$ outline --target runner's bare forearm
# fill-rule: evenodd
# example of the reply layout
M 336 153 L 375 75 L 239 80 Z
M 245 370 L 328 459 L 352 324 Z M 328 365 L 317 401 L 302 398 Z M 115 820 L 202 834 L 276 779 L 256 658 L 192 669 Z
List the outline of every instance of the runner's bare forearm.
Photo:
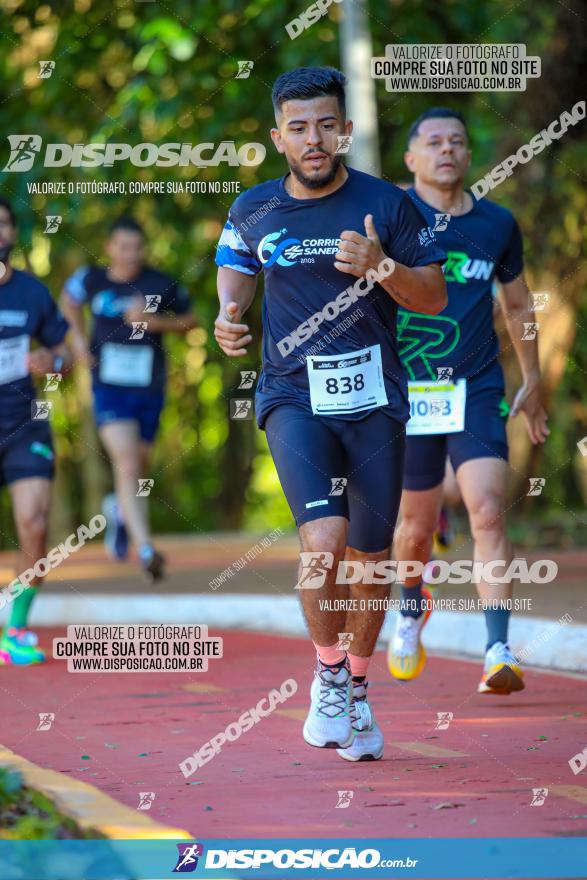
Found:
M 71 299 L 65 290 L 60 299 L 59 307 L 69 324 L 72 335 L 77 341 L 87 342 L 86 332 L 83 311 L 83 307 Z
M 248 275 L 226 267 L 219 267 L 217 275 L 217 286 L 220 305 L 223 310 L 229 302 L 235 302 L 239 307 L 241 316 L 246 312 L 254 299 L 257 281 L 257 276 Z
M 179 315 L 160 315 L 152 317 L 147 316 L 149 327 L 149 332 L 162 333 L 170 332 L 185 333 L 197 326 L 197 321 L 194 315 L 190 313 Z
M 396 262 L 394 271 L 391 275 L 380 282 L 383 287 L 400 306 L 418 313 L 436 315 L 446 307 L 448 301 L 445 281 L 440 265 L 436 263 L 425 266 L 410 268 Z
M 534 309 L 530 303 L 529 291 L 523 275 L 519 275 L 514 281 L 503 285 L 503 309 L 505 324 L 513 346 L 525 383 L 538 384 L 540 380 L 540 368 L 538 348 L 538 337 L 537 332 L 534 338 L 524 338 L 526 331 L 525 324 L 534 324 L 536 320 Z

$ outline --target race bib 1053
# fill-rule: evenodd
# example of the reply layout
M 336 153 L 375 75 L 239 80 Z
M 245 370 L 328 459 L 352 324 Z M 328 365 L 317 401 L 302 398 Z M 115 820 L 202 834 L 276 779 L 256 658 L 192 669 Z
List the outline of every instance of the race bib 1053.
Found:
M 444 434 L 464 431 L 466 396 L 466 379 L 460 379 L 455 384 L 444 382 L 414 382 L 408 383 L 408 387 L 410 407 L 410 419 L 407 425 L 407 435 Z

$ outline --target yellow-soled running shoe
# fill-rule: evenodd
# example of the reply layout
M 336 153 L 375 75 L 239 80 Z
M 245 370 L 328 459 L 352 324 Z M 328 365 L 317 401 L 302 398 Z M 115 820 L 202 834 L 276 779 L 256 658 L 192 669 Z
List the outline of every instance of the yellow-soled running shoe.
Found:
M 487 694 L 507 695 L 513 692 L 524 690 L 525 686 L 522 672 L 508 646 L 502 642 L 497 642 L 486 651 L 483 675 L 478 687 L 478 693 Z
M 426 653 L 421 641 L 421 633 L 432 612 L 432 597 L 428 588 L 422 587 L 422 597 L 428 600 L 429 606 L 418 619 L 398 613 L 394 632 L 389 643 L 387 658 L 389 671 L 394 678 L 405 681 L 417 678 L 423 670 L 426 660 Z

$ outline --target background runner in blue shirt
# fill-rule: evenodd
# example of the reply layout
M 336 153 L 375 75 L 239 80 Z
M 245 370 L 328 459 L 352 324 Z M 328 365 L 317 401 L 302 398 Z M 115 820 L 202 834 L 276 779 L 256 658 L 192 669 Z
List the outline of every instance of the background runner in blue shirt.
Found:
M 105 497 L 103 509 L 108 521 L 105 544 L 116 558 L 124 559 L 128 551 L 127 529 L 137 549 L 141 564 L 150 580 L 163 576 L 163 556 L 153 548 L 149 526 L 146 495 L 137 495 L 138 482 L 147 477 L 155 437 L 164 403 L 166 379 L 166 361 L 162 338 L 165 332 L 185 333 L 195 326 L 187 291 L 169 276 L 145 264 L 145 238 L 142 228 L 132 217 L 122 217 L 112 224 L 106 246 L 109 267 L 93 266 L 80 268 L 65 283 L 61 306 L 72 326 L 72 343 L 76 360 L 91 367 L 95 414 L 100 436 L 113 465 L 115 494 Z M 90 341 L 86 337 L 83 310 L 86 304 L 91 312 Z
M 549 433 L 541 400 L 540 373 L 533 306 L 524 277 L 521 233 L 511 212 L 485 199 L 477 201 L 463 187 L 471 157 L 466 126 L 460 114 L 445 107 L 428 110 L 411 126 L 405 158 L 416 184 L 407 192 L 448 255 L 444 268 L 448 291 L 448 306 L 435 317 L 401 311 L 398 317 L 398 342 L 403 362 L 413 383 L 411 394 L 412 419 L 408 430 L 402 516 L 395 547 L 397 559 L 427 562 L 440 509 L 447 453 L 454 469 L 475 541 L 475 560 L 504 560 L 502 575 L 512 559 L 506 532 L 505 517 L 508 448 L 505 425 L 509 409 L 504 398 L 504 377 L 498 361 L 498 343 L 493 322 L 493 284 L 498 279 L 503 289 L 502 310 L 524 381 L 513 401 L 511 416 L 524 412 L 531 442 L 543 443 Z M 429 614 L 422 609 L 422 582 L 414 578 L 402 594 L 413 599 L 414 608 L 401 611 L 388 653 L 391 673 L 402 680 L 419 676 L 426 658 L 419 636 Z M 507 645 L 509 610 L 505 606 L 485 610 L 488 633 L 484 670 L 479 689 L 480 693 L 507 693 L 524 687 L 521 672 Z M 512 596 L 512 582 L 494 586 L 482 580 L 478 586 L 481 599 L 506 603 Z M 445 397 L 446 383 L 457 383 Z M 438 387 L 424 388 L 436 380 Z
M 34 375 L 46 379 L 47 374 L 55 374 L 43 386 L 58 385 L 61 377 L 71 366 L 72 358 L 64 343 L 67 325 L 45 285 L 29 273 L 14 269 L 10 264 L 10 254 L 17 240 L 16 218 L 10 203 L 0 198 L 0 485 L 7 485 L 10 492 L 19 546 L 17 557 L 17 575 L 29 569 L 39 560 L 45 557 L 52 481 L 54 473 L 54 452 L 49 420 L 51 399 L 49 394 L 43 403 L 33 381 Z M 28 616 L 42 578 L 34 576 L 27 587 L 17 579 L 12 585 L 7 625 L 0 640 L 0 663 L 25 665 L 44 661 L 44 653 L 37 645 L 37 635 L 27 629 Z
M 227 356 L 245 355 L 252 338 L 242 318 L 254 299 L 257 274 L 264 272 L 263 331 L 263 365 L 256 398 L 258 422 L 264 427 L 278 474 L 299 529 L 303 553 L 298 585 L 308 626 L 319 660 L 311 694 L 311 710 L 303 729 L 306 742 L 317 747 L 337 747 L 345 760 L 378 759 L 383 754 L 383 738 L 367 702 L 366 673 L 386 609 L 360 607 L 362 598 L 385 599 L 389 586 L 337 583 L 338 565 L 346 556 L 360 564 L 387 560 L 399 503 L 403 465 L 404 425 L 408 413 L 405 379 L 394 340 L 397 303 L 434 315 L 446 305 L 446 294 L 440 266 L 444 257 L 409 197 L 395 186 L 344 166 L 336 152 L 340 137 L 351 135 L 352 123 L 346 119 L 343 74 L 331 68 L 302 68 L 280 76 L 272 89 L 276 126 L 271 133 L 276 149 L 286 157 L 290 172 L 283 178 L 262 184 L 239 197 L 233 205 L 217 251 L 220 312 L 215 325 L 216 338 Z M 354 598 L 357 608 L 328 608 L 329 601 Z M 349 654 L 338 642 L 340 632 L 353 634 Z

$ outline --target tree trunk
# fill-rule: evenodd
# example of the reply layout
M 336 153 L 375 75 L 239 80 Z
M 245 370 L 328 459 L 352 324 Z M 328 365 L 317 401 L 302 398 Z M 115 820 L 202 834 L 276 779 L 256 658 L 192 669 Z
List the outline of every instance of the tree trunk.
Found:
M 354 168 L 376 176 L 380 176 L 380 164 L 378 140 L 378 116 L 375 92 L 375 81 L 370 74 L 370 66 L 373 49 L 368 17 L 367 0 L 351 0 L 342 10 L 340 31 L 342 64 L 347 80 L 346 98 L 347 102 L 347 118 L 353 121 L 354 125 L 352 146 L 349 155 L 349 164 Z

